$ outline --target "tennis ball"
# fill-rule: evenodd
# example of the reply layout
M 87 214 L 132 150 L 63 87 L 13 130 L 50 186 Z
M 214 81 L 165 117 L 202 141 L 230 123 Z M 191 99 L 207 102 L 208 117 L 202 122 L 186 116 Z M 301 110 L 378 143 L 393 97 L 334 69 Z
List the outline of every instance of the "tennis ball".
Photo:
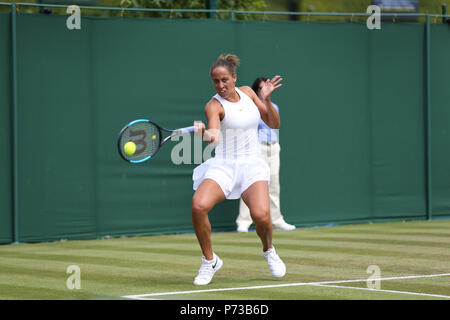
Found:
M 152 138 L 152 140 L 155 140 L 156 139 L 156 135 L 153 135 Z
M 134 142 L 130 141 L 128 141 L 124 146 L 124 150 L 127 155 L 133 155 L 135 153 L 136 149 L 136 144 Z

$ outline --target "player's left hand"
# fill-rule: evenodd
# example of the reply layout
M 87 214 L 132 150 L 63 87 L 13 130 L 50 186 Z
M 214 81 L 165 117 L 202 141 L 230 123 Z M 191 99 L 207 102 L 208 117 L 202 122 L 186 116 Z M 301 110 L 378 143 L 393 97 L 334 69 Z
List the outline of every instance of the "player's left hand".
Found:
M 270 99 L 271 93 L 283 85 L 280 83 L 282 80 L 281 76 L 277 75 L 271 79 L 266 80 L 263 85 L 260 92 L 262 99 L 265 100 Z

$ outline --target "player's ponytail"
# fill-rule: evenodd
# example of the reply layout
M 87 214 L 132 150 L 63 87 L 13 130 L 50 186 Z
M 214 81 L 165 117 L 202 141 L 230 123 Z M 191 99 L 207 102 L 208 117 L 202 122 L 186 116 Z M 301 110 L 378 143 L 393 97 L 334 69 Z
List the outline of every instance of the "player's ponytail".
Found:
M 227 68 L 231 75 L 235 75 L 237 67 L 240 65 L 240 61 L 238 57 L 236 55 L 232 54 L 228 54 L 224 55 L 220 55 L 214 64 L 211 66 L 210 73 L 211 74 L 214 69 L 219 66 L 222 66 Z

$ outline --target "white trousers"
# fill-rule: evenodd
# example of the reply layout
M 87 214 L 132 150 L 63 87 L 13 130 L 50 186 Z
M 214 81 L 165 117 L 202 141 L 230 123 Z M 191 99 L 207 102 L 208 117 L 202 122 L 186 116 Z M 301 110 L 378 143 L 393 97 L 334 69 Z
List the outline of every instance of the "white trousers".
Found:
M 284 220 L 280 210 L 280 186 L 279 181 L 280 159 L 280 147 L 279 143 L 269 145 L 261 144 L 261 156 L 269 166 L 270 170 L 269 197 L 270 201 L 270 212 L 271 220 L 273 225 L 282 224 Z M 241 198 L 239 208 L 239 214 L 236 220 L 236 224 L 242 224 L 250 226 L 253 222 L 248 208 Z

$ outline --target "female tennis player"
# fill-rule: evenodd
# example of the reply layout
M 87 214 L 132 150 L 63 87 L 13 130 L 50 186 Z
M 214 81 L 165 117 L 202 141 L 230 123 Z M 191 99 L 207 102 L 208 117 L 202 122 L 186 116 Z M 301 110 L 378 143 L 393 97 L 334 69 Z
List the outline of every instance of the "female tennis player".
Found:
M 272 244 L 272 226 L 270 216 L 268 182 L 270 178 L 270 171 L 268 165 L 259 156 L 258 125 L 261 119 L 271 128 L 280 128 L 280 118 L 270 99 L 272 92 L 281 86 L 281 76 L 276 76 L 270 80 L 266 81 L 261 91 L 262 101 L 249 86 L 235 87 L 237 78 L 236 69 L 239 64 L 239 60 L 237 56 L 229 54 L 220 56 L 212 66 L 210 70 L 210 76 L 217 94 L 206 104 L 205 111 L 208 128 L 202 122 L 196 122 L 194 134 L 202 136 L 203 141 L 215 144 L 215 157 L 208 160 L 195 168 L 193 174 L 193 187 L 195 191 L 192 201 L 192 223 L 203 255 L 200 269 L 194 280 L 194 285 L 206 285 L 212 280 L 213 276 L 222 266 L 223 262 L 213 251 L 211 240 L 211 226 L 208 215 L 209 211 L 217 204 L 226 199 L 237 199 L 242 198 L 249 208 L 251 216 L 256 225 L 256 232 L 262 242 L 263 254 L 268 263 L 272 276 L 277 277 L 283 277 L 287 271 L 285 265 L 276 252 Z

